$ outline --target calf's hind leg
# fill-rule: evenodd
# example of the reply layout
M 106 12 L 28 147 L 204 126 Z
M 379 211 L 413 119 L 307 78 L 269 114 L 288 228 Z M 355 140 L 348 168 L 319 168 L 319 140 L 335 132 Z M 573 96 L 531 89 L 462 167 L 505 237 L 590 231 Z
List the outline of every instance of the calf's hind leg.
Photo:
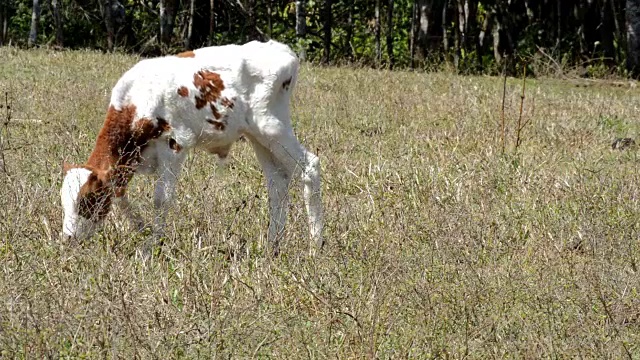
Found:
M 277 164 L 289 178 L 300 175 L 303 183 L 303 194 L 307 212 L 311 239 L 316 243 L 317 247 L 321 248 L 324 244 L 322 233 L 324 218 L 321 193 L 320 164 L 319 158 L 314 154 L 303 147 L 296 138 L 292 131 L 282 131 L 275 134 L 261 134 L 255 137 L 258 142 L 272 154 L 273 164 Z M 274 184 L 287 184 L 284 188 L 280 185 L 275 186 L 278 191 L 269 190 L 270 204 L 282 202 L 282 196 L 287 197 L 288 181 L 279 183 L 274 181 Z M 272 192 L 276 192 L 272 201 Z M 286 219 L 286 211 L 283 218 Z M 277 205 L 274 210 L 278 210 Z
M 291 178 L 291 172 L 287 169 L 278 161 L 274 157 L 270 150 L 252 138 L 249 138 L 265 176 L 268 190 L 269 212 L 270 217 L 268 235 L 268 241 L 272 249 L 273 254 L 279 253 L 279 242 L 284 230 L 287 219 L 289 198 L 288 195 L 288 188 Z

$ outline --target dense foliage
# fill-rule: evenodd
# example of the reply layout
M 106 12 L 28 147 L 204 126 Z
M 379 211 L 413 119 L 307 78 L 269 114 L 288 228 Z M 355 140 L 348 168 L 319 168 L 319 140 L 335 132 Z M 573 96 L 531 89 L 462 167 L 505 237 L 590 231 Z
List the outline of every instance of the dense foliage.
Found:
M 601 75 L 613 72 L 623 73 L 634 68 L 634 63 L 625 65 L 628 50 L 627 41 L 629 25 L 638 17 L 634 1 L 610 0 L 509 0 L 489 0 L 481 2 L 470 0 L 159 0 L 2 0 L 0 4 L 0 44 L 9 43 L 24 45 L 51 44 L 72 48 L 118 49 L 152 55 L 215 44 L 238 43 L 253 39 L 273 38 L 294 45 L 308 60 L 338 63 L 355 62 L 368 65 L 425 68 L 447 64 L 462 72 L 483 73 L 500 72 L 506 63 L 510 70 L 519 69 L 523 61 L 529 65 L 529 73 L 543 71 L 536 61 L 549 65 L 544 70 L 556 71 L 570 67 L 579 68 L 582 75 Z

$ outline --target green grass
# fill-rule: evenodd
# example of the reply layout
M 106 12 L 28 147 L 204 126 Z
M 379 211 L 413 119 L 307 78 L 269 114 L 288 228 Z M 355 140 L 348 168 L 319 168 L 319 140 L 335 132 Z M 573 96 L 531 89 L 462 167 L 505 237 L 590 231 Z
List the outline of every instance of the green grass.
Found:
M 322 159 L 327 247 L 318 257 L 307 256 L 310 247 L 299 185 L 293 193 L 289 222 L 279 258 L 269 261 L 264 252 L 268 220 L 266 191 L 261 171 L 247 143 L 237 143 L 228 168 L 219 167 L 213 157 L 198 151 L 188 158 L 168 222 L 168 237 L 161 255 L 145 266 L 133 256 L 145 237 L 128 231 L 121 216 L 112 214 L 103 233 L 80 245 L 60 241 L 61 215 L 59 196 L 62 160 L 83 162 L 90 152 L 107 108 L 110 89 L 121 74 L 138 59 L 122 55 L 0 48 L 0 91 L 9 93 L 14 119 L 2 128 L 6 174 L 0 173 L 0 358 L 68 357 L 73 358 L 252 358 L 640 358 L 639 204 L 640 182 L 637 150 L 611 151 L 610 144 L 617 137 L 638 137 L 640 96 L 636 87 L 582 86 L 551 79 L 528 80 L 523 119 L 530 119 L 517 152 L 513 145 L 513 124 L 519 113 L 521 80 L 509 79 L 504 114 L 509 123 L 507 154 L 501 154 L 499 125 L 503 80 L 491 77 L 461 77 L 446 73 L 421 73 L 303 67 L 293 104 L 296 135 Z M 133 199 L 151 220 L 151 178 L 137 177 L 131 185 Z

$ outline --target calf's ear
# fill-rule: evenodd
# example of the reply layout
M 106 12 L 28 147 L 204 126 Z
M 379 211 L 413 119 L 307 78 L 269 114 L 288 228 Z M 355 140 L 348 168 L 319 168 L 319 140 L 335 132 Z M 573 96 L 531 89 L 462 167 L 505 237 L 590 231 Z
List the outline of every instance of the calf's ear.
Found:
M 135 167 L 130 166 L 126 165 L 118 165 L 117 167 L 111 168 L 107 174 L 108 178 L 113 186 L 116 188 L 122 187 L 126 187 L 129 182 L 133 176 L 135 172 Z
M 112 172 L 108 170 L 95 169 L 91 169 L 92 172 L 89 179 L 93 179 L 93 181 L 97 181 L 96 184 L 100 187 L 106 187 L 111 186 L 112 174 Z
M 62 165 L 63 175 L 66 175 L 69 170 L 73 168 L 77 168 L 78 166 L 74 164 L 68 163 L 67 161 L 63 161 Z
M 108 178 L 110 182 L 114 189 L 115 197 L 120 198 L 126 194 L 127 185 L 133 176 L 135 172 L 135 167 L 127 165 L 119 165 L 110 169 L 108 174 Z

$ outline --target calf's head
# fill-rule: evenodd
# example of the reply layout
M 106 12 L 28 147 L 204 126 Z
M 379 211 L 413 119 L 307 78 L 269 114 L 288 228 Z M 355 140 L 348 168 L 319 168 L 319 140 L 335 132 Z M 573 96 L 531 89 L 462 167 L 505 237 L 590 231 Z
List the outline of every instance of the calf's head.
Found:
M 72 165 L 65 163 L 63 167 L 64 178 L 60 194 L 64 215 L 62 232 L 65 238 L 74 238 L 80 240 L 84 240 L 92 236 L 101 226 L 103 220 L 109 212 L 113 196 L 121 192 L 114 181 L 113 170 L 102 170 Z

